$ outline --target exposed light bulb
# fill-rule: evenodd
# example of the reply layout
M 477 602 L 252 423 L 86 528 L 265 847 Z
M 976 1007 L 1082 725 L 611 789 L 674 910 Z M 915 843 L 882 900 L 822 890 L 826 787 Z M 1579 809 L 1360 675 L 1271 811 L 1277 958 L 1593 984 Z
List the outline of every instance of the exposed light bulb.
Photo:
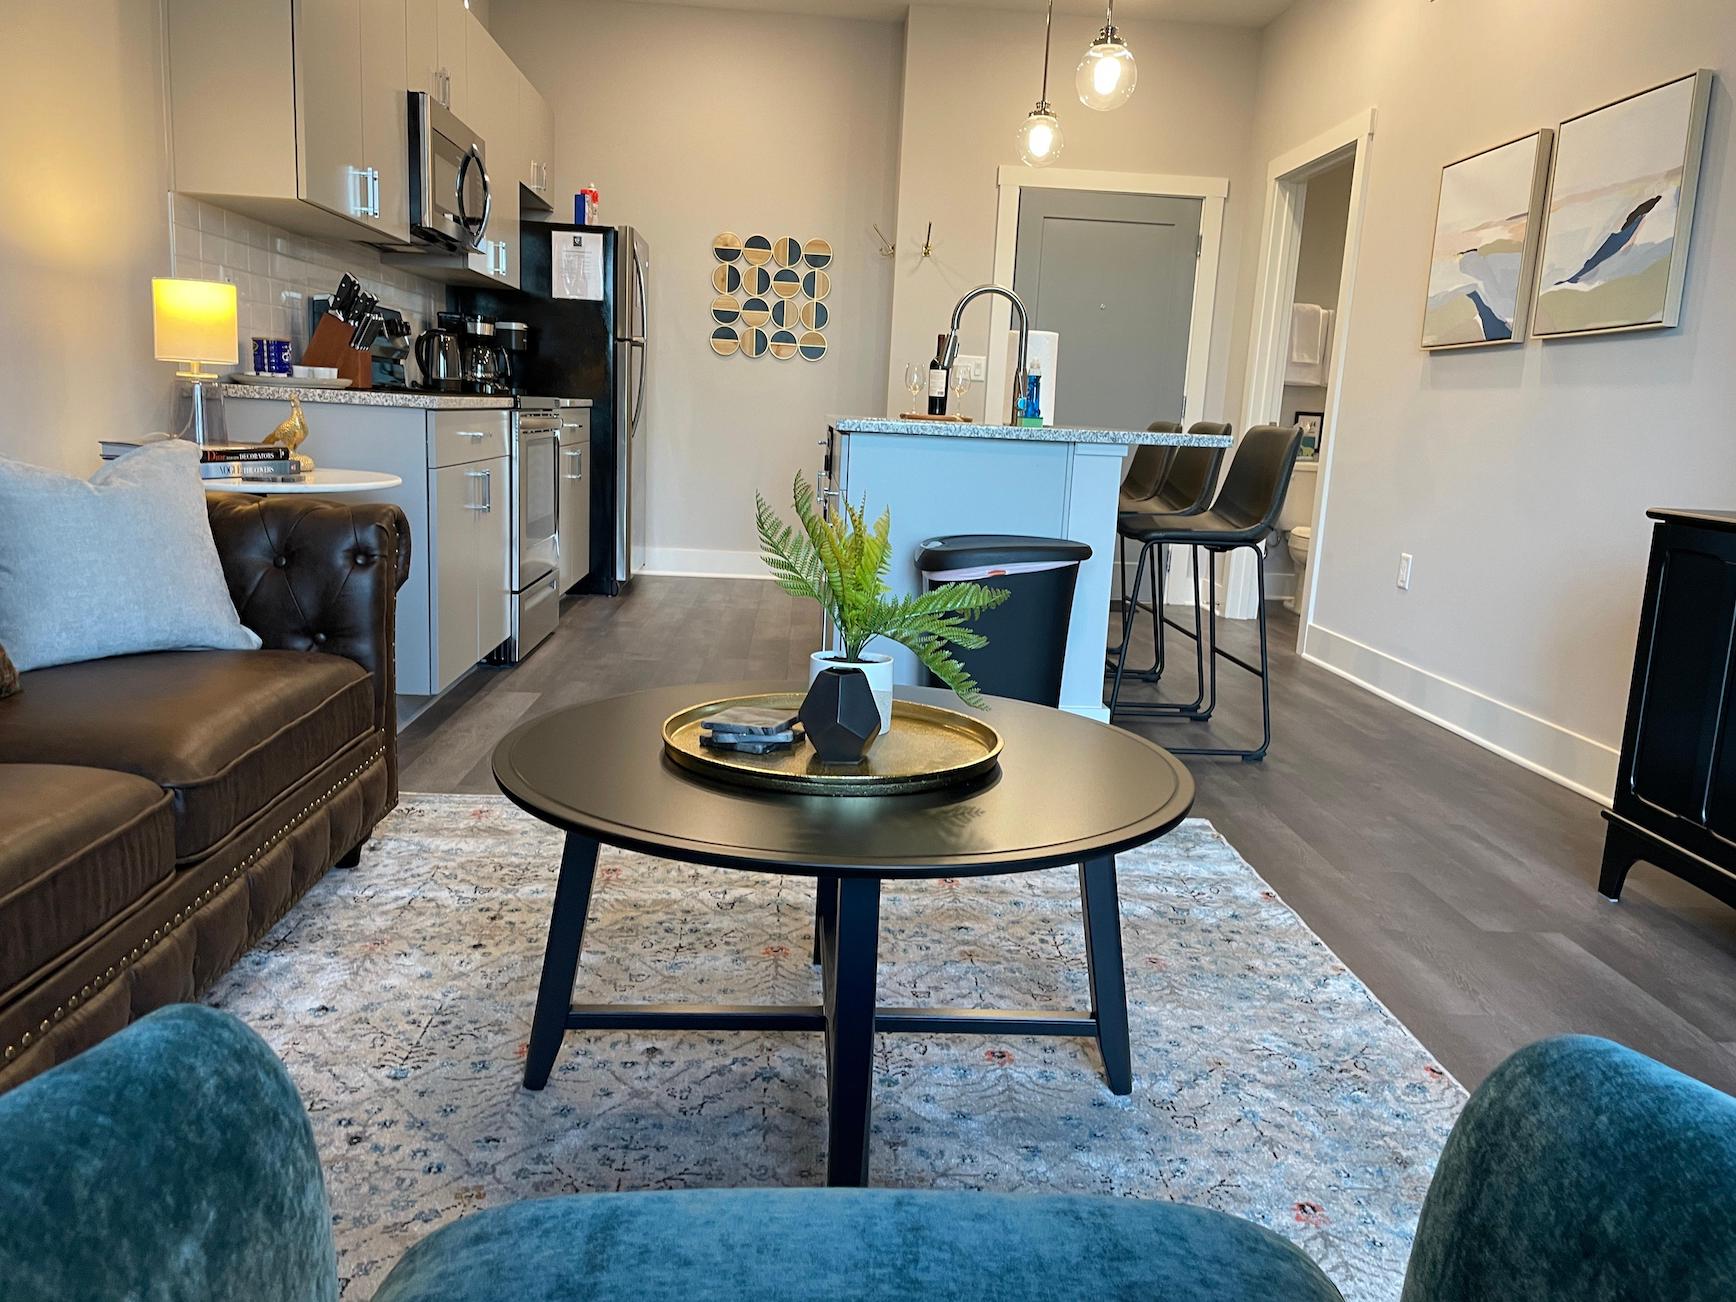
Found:
M 1081 104 L 1098 111 L 1110 111 L 1126 103 L 1133 93 L 1137 80 L 1137 66 L 1131 51 L 1112 26 L 1106 26 L 1099 34 L 1097 41 L 1085 52 L 1076 69 L 1076 87 Z
M 1052 163 L 1062 152 L 1064 138 L 1059 121 L 1050 111 L 1047 102 L 1040 102 L 1022 124 L 1017 137 L 1021 159 L 1027 166 L 1040 167 Z

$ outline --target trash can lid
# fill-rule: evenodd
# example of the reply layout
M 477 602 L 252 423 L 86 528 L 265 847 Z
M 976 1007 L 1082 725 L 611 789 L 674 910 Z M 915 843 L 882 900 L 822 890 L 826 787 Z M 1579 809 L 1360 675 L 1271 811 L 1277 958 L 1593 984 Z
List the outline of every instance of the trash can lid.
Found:
M 931 538 L 920 543 L 916 558 L 916 567 L 920 573 L 932 573 L 978 566 L 1051 562 L 1081 563 L 1091 558 L 1092 550 L 1087 544 L 1065 539 L 1014 535 L 966 534 Z

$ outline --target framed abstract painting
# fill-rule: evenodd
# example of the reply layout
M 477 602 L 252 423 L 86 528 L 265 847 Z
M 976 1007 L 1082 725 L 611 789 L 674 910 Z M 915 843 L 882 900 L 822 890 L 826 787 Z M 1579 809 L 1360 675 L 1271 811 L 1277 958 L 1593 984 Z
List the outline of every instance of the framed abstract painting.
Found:
M 1553 133 L 1546 128 L 1447 165 L 1442 169 L 1422 334 L 1422 348 L 1434 350 L 1510 343 L 1524 339 L 1529 291 L 1537 248 L 1537 230 L 1546 186 Z
M 1678 324 L 1701 153 L 1713 76 L 1704 69 L 1567 120 L 1560 125 L 1532 323 L 1532 336 L 1546 338 L 1674 326 Z

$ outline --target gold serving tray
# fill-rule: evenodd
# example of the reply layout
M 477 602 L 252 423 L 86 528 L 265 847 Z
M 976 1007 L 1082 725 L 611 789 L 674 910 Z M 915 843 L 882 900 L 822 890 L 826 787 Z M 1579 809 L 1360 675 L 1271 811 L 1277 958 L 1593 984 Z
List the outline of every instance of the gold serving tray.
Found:
M 661 727 L 665 751 L 673 763 L 696 774 L 735 785 L 820 796 L 880 795 L 919 792 L 966 782 L 987 772 L 997 764 L 1003 741 L 995 728 L 973 716 L 937 706 L 903 700 L 893 701 L 894 727 L 877 738 L 859 765 L 822 764 L 805 740 L 784 751 L 760 755 L 702 748 L 700 722 L 723 709 L 738 706 L 766 707 L 796 713 L 804 698 L 802 693 L 790 692 L 744 696 L 696 704 L 669 717 Z

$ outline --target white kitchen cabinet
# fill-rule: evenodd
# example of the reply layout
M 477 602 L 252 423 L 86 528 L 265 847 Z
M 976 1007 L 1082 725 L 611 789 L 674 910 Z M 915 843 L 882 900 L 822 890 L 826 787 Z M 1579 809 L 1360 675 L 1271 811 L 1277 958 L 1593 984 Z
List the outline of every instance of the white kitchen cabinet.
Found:
M 404 0 L 168 0 L 168 61 L 174 190 L 314 236 L 386 243 L 407 238 L 407 212 L 401 198 L 408 167 L 402 107 L 388 92 L 395 81 L 401 102 L 408 64 Z
M 431 631 L 433 691 L 442 691 L 510 636 L 510 612 L 507 593 L 509 461 L 504 456 L 428 470 L 429 542 L 432 551 Z
M 491 245 L 489 272 L 493 279 L 516 288 L 520 282 L 519 257 L 519 178 L 523 170 L 519 133 L 519 70 L 474 16 L 468 26 L 467 60 L 470 82 L 471 112 L 466 122 L 482 136 L 493 199 L 487 238 Z
M 408 0 L 408 89 L 426 92 L 435 100 L 468 124 L 466 113 L 470 103 L 468 71 L 468 24 L 473 21 L 462 0 Z
M 406 0 L 361 0 L 361 49 L 363 156 L 372 170 L 371 223 L 397 241 L 409 243 L 408 150 L 408 41 Z
M 562 409 L 559 499 L 557 517 L 560 539 L 558 574 L 559 591 L 566 593 L 590 572 L 590 411 L 586 409 Z
M 552 189 L 550 160 L 553 152 L 553 114 L 548 102 L 520 71 L 518 78 L 519 155 L 521 162 L 520 183 L 546 203 L 550 203 L 549 195 Z
M 301 198 L 342 216 L 366 217 L 371 189 L 365 166 L 361 67 L 362 56 L 360 0 L 295 0 L 293 52 L 298 99 L 297 147 Z

